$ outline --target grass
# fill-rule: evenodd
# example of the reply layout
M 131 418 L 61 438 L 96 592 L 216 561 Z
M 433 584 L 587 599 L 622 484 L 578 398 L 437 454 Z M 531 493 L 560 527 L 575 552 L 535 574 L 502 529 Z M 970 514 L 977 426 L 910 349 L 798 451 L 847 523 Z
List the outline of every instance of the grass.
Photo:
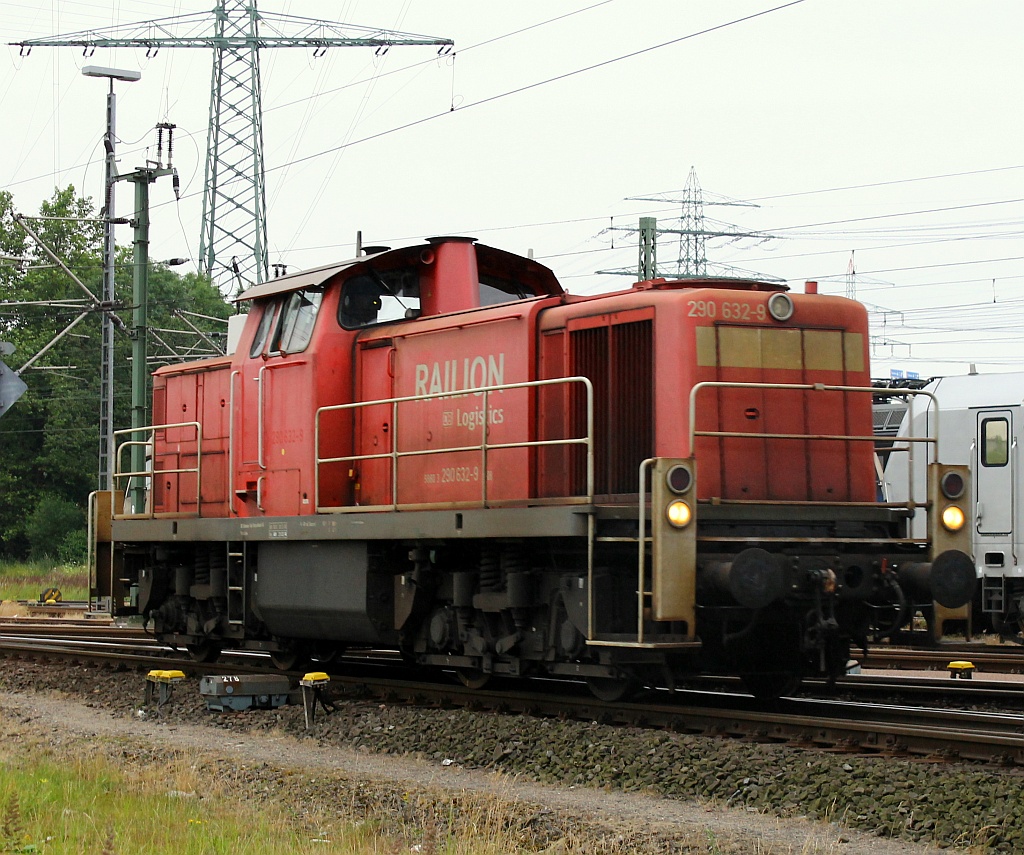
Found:
M 268 805 L 259 809 L 241 803 L 218 791 L 215 782 L 196 780 L 185 762 L 168 769 L 121 770 L 99 757 L 60 763 L 54 758 L 21 758 L 0 767 L 0 798 L 3 804 L 2 851 L 17 852 L 189 853 L 276 853 L 324 851 L 323 838 Z
M 40 561 L 20 563 L 0 561 L 0 600 L 22 600 L 37 601 L 44 590 L 51 588 L 60 589 L 63 601 L 83 601 L 88 599 L 89 589 L 89 579 L 84 565 L 66 565 L 51 561 Z
M 148 762 L 140 765 L 98 752 L 59 750 L 38 742 L 28 750 L 24 743 L 0 762 L 0 852 L 35 853 L 179 853 L 183 855 L 214 853 L 248 853 L 259 855 L 312 852 L 351 855 L 416 852 L 426 855 L 489 855 L 512 851 L 507 840 L 465 839 L 443 832 L 430 820 L 413 829 L 403 824 L 345 818 L 345 803 L 330 812 L 301 810 L 285 801 L 246 798 L 197 757 L 180 754 L 168 762 Z

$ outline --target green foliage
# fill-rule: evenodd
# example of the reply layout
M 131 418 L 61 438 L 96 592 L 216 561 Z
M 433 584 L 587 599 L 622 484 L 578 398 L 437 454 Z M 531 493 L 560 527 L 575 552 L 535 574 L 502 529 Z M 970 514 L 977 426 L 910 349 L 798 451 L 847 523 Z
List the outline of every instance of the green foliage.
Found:
M 0 340 L 13 342 L 17 351 L 5 360 L 14 370 L 26 364 L 58 336 L 66 333 L 21 375 L 29 390 L 0 419 L 0 558 L 23 558 L 40 550 L 28 532 L 29 515 L 46 495 L 84 508 L 89 491 L 97 488 L 101 363 L 101 313 L 91 309 L 86 293 L 37 246 L 14 221 L 16 211 L 11 193 L 0 191 L 0 253 L 33 259 L 26 269 L 0 263 Z M 149 369 L 180 360 L 179 354 L 188 352 L 190 359 L 214 354 L 212 349 L 195 335 L 190 323 L 216 337 L 227 328 L 216 320 L 227 318 L 233 312 L 207 278 L 193 274 L 181 277 L 163 265 L 150 266 L 148 327 L 154 331 L 149 346 Z M 91 199 L 78 197 L 71 186 L 57 190 L 40 208 L 41 215 L 65 219 L 27 219 L 29 225 L 93 295 L 102 296 L 102 230 Z M 116 314 L 122 324 L 114 339 L 114 428 L 130 427 L 131 379 L 133 266 L 131 246 L 121 246 L 117 252 L 115 268 Z M 85 524 L 78 523 L 82 533 L 65 540 L 68 530 L 46 545 L 46 554 L 78 555 Z M 179 312 L 195 313 L 204 317 L 180 316 Z
M 48 494 L 42 496 L 27 520 L 25 527 L 25 533 L 30 545 L 31 555 L 35 560 L 45 557 L 58 557 L 61 548 L 70 534 L 84 529 L 85 522 L 83 513 L 74 503 L 55 495 Z
M 86 529 L 78 528 L 66 532 L 57 549 L 57 558 L 62 564 L 69 565 L 83 564 L 87 561 L 88 542 Z

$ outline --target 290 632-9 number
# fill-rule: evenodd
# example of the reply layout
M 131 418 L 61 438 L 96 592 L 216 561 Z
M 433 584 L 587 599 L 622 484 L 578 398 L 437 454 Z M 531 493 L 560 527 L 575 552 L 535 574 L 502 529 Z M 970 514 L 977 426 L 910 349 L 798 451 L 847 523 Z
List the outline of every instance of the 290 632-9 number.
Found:
M 725 320 L 754 321 L 766 321 L 767 313 L 764 303 L 755 304 L 736 302 L 726 302 L 718 303 L 714 301 L 692 300 L 688 302 L 688 317 L 713 319 L 719 317 Z
M 441 483 L 469 483 L 479 481 L 479 466 L 464 466 L 462 467 L 450 467 L 441 469 Z

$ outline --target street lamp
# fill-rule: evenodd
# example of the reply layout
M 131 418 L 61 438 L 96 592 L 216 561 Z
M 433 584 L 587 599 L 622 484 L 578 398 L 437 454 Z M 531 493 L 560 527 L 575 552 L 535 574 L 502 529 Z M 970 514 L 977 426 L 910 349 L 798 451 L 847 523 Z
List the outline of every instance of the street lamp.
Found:
M 113 81 L 136 82 L 142 77 L 139 71 L 98 66 L 82 67 L 83 76 L 105 78 L 110 80 L 106 111 L 105 158 L 103 281 L 102 305 L 104 309 L 102 322 L 99 469 L 99 489 L 113 490 L 112 476 L 113 428 L 114 321 L 112 313 L 116 297 L 114 272 L 115 246 L 113 229 L 114 209 L 114 182 L 116 169 L 115 148 L 116 100 Z

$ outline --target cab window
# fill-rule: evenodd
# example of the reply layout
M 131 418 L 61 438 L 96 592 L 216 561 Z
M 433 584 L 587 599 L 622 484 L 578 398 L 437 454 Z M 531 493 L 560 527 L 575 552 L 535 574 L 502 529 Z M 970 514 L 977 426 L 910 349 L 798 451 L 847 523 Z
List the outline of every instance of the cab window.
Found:
M 1008 432 L 1008 420 L 1004 418 L 983 419 L 982 426 L 981 461 L 983 466 L 992 467 L 1006 466 L 1008 462 L 1009 437 Z
M 249 354 L 251 358 L 255 358 L 262 353 L 267 341 L 277 309 L 278 303 L 276 301 L 264 303 L 263 311 Z
M 420 311 L 419 282 L 414 270 L 389 270 L 385 271 L 373 271 L 354 276 L 344 283 L 338 311 L 338 321 L 343 328 L 352 329 L 417 317 Z
M 533 291 L 521 284 L 491 276 L 481 276 L 479 286 L 479 303 L 481 307 L 502 304 L 536 296 Z
M 316 286 L 293 292 L 288 295 L 282 307 L 279 320 L 271 347 L 271 352 L 294 353 L 303 351 L 309 343 L 323 295 L 323 286 Z

